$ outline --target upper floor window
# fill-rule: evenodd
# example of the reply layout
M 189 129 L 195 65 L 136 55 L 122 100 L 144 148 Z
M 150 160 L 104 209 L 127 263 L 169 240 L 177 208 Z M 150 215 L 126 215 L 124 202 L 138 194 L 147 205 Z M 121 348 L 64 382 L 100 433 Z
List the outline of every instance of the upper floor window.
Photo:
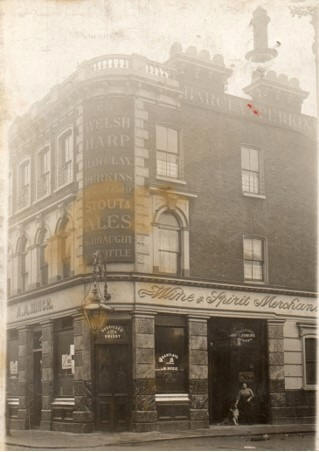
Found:
M 19 167 L 19 188 L 18 207 L 21 208 L 25 207 L 30 204 L 30 197 L 31 193 L 30 180 L 31 180 L 30 169 L 31 165 L 30 164 L 30 160 L 25 160 L 27 161 L 22 162 Z
M 242 178 L 242 191 L 249 194 L 258 195 L 263 194 L 263 183 L 262 164 L 261 151 L 253 148 L 247 147 L 241 147 L 241 156 Z
M 47 248 L 48 242 L 48 233 L 46 229 L 42 229 L 39 234 L 38 247 L 38 277 L 40 285 L 44 285 L 48 284 L 48 259 L 47 252 L 48 246 Z
M 58 140 L 58 156 L 57 179 L 57 183 L 58 187 L 65 185 L 73 181 L 73 135 L 71 130 L 69 130 L 60 136 Z
M 164 212 L 160 217 L 158 226 L 159 232 L 159 245 L 158 249 L 159 257 L 159 272 L 166 273 L 175 274 L 179 273 L 180 263 L 180 227 L 178 222 L 176 218 L 173 214 Z
M 17 249 L 18 255 L 18 291 L 20 292 L 24 292 L 27 290 L 28 282 L 28 274 L 27 257 L 28 247 L 27 240 L 23 235 L 19 240 Z
M 179 178 L 179 153 L 178 134 L 177 130 L 157 125 L 156 128 L 156 146 L 157 152 L 156 157 L 157 175 L 166 177 L 175 178 Z
M 50 186 L 50 151 L 48 147 L 47 147 L 38 153 L 38 168 L 37 191 L 37 198 L 40 198 L 49 194 Z
M 243 246 L 244 250 L 244 279 L 248 281 L 256 281 L 263 282 L 265 279 L 265 263 L 264 254 L 265 256 L 264 248 L 265 244 L 263 239 L 255 238 L 244 238 Z
M 316 372 L 317 358 L 316 360 L 317 354 L 317 341 L 316 337 L 304 337 L 304 382 L 306 388 L 314 387 L 316 384 Z

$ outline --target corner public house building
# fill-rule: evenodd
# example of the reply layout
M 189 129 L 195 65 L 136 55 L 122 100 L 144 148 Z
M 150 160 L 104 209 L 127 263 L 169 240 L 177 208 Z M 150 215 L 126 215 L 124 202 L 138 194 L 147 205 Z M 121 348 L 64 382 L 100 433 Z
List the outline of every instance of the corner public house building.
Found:
M 316 156 L 315 118 L 300 113 L 306 93 L 300 89 L 297 80 L 273 73 L 253 73 L 251 84 L 244 89 L 249 98 L 236 97 L 225 92 L 231 70 L 224 66 L 223 57 L 190 47 L 185 51 L 175 43 L 165 65 L 137 55 L 107 55 L 84 62 L 64 83 L 55 87 L 24 116 L 17 119 L 11 129 L 9 223 L 7 394 L 11 428 L 35 428 L 81 432 L 97 430 L 147 430 L 203 427 L 223 421 L 243 381 L 255 391 L 254 416 L 256 423 L 314 423 L 316 375 L 315 284 L 316 263 L 315 180 Z M 92 256 L 99 249 L 107 256 L 111 313 L 106 328 L 93 336 L 81 310 L 92 284 Z

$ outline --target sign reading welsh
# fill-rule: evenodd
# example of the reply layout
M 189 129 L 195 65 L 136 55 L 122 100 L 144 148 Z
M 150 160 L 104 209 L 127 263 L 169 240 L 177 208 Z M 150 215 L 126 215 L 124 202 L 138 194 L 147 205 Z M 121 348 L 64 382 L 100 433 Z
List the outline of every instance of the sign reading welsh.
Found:
M 110 97 L 104 96 L 90 99 L 86 101 L 84 109 L 84 237 L 84 255 L 88 263 L 92 262 L 94 253 L 98 250 L 103 250 L 108 262 L 133 262 L 134 256 L 133 214 L 134 164 L 133 119 L 133 105 L 132 100 L 119 97 Z

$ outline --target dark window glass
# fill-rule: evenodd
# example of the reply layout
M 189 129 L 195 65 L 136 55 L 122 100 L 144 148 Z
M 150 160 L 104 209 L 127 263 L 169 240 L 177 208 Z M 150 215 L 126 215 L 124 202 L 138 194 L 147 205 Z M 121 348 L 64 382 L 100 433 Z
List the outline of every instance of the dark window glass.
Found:
M 309 385 L 315 385 L 316 383 L 316 354 L 317 342 L 316 338 L 306 338 L 305 341 L 305 353 L 306 375 L 306 384 Z
M 182 393 L 187 392 L 187 371 L 186 340 L 185 327 L 177 326 L 156 326 L 156 379 L 157 393 Z
M 55 337 L 55 396 L 60 397 L 73 396 L 73 384 L 74 362 L 74 339 L 72 319 L 70 320 L 64 319 L 60 319 L 56 322 Z
M 18 335 L 16 330 L 12 330 L 8 332 L 7 345 L 7 391 L 8 395 L 13 396 L 18 396 Z

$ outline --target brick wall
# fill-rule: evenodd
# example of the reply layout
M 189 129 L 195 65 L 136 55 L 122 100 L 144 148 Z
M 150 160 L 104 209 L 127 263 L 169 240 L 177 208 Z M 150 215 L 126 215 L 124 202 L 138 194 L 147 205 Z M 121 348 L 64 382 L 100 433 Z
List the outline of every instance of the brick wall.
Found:
M 184 177 L 187 184 L 182 186 L 170 182 L 171 188 L 183 191 L 188 191 L 198 194 L 198 198 L 190 201 L 190 275 L 194 277 L 224 281 L 243 282 L 242 237 L 244 233 L 265 237 L 268 245 L 269 285 L 304 290 L 314 290 L 316 253 L 313 245 L 316 239 L 315 154 L 315 141 L 298 132 L 251 121 L 246 116 L 242 119 L 214 112 L 207 109 L 183 105 L 179 111 L 153 105 L 148 107 L 149 113 L 148 123 L 150 140 L 149 144 L 151 160 L 149 164 L 151 168 L 150 178 L 152 183 L 165 184 L 155 179 L 155 145 L 154 134 L 156 122 L 166 121 L 174 127 L 181 128 L 183 145 Z M 266 200 L 243 196 L 241 186 L 241 144 L 249 144 L 262 150 L 264 159 L 265 187 Z

